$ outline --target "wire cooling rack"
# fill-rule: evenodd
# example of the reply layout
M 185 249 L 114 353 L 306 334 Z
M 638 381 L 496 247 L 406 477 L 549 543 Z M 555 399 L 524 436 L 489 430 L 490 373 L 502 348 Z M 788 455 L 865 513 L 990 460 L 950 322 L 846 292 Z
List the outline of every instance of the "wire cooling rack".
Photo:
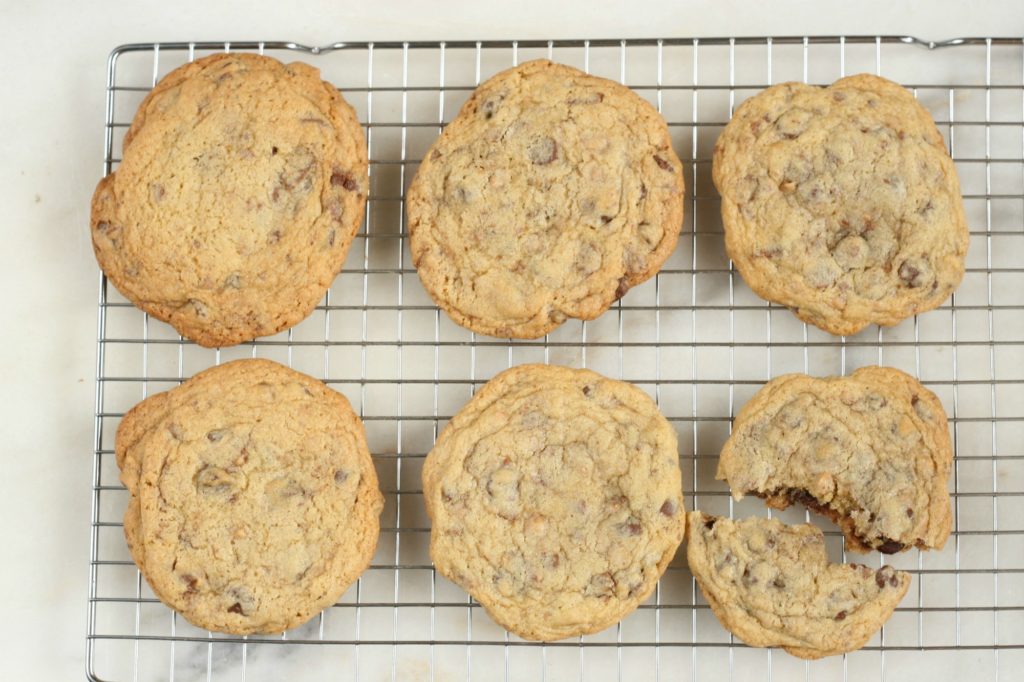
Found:
M 1024 39 L 980 38 L 931 43 L 908 37 L 799 37 L 775 38 L 555 41 L 341 43 L 320 48 L 278 42 L 138 44 L 119 47 L 109 57 L 103 172 L 116 168 L 125 130 L 142 98 L 159 78 L 186 61 L 214 51 L 255 51 L 314 64 L 340 88 L 367 128 L 371 183 L 367 218 L 333 287 L 310 318 L 286 333 L 222 351 L 199 348 L 131 306 L 101 277 L 99 290 L 97 375 L 87 649 L 87 675 L 101 680 L 681 680 L 802 678 L 818 680 L 1017 679 L 1024 657 L 1024 181 Z M 808 518 L 803 511 L 769 512 L 757 499 L 733 503 L 713 472 L 734 413 L 766 380 L 788 371 L 841 375 L 868 363 L 895 366 L 914 374 L 939 395 L 948 411 L 957 455 L 950 485 L 956 514 L 953 534 L 944 551 L 849 557 L 874 566 L 887 561 L 914 574 L 911 590 L 881 633 L 859 652 L 815 662 L 802 662 L 781 652 L 744 647 L 716 623 L 679 554 L 649 600 L 619 625 L 598 634 L 546 645 L 526 642 L 499 629 L 465 593 L 434 573 L 427 553 L 429 527 L 421 496 L 420 467 L 439 430 L 481 384 L 509 365 L 536 361 L 588 367 L 647 389 L 678 431 L 687 507 L 734 515 L 773 514 L 793 523 Z M 679 245 L 660 273 L 592 322 L 569 321 L 541 340 L 511 341 L 473 335 L 439 312 L 421 288 L 406 248 L 403 197 L 418 161 L 476 84 L 504 67 L 545 56 L 624 83 L 656 105 L 668 121 L 687 179 L 687 210 Z M 379 547 L 371 567 L 338 603 L 306 625 L 276 637 L 235 637 L 197 630 L 157 601 L 129 557 L 121 529 L 127 494 L 118 481 L 112 441 L 120 416 L 135 403 L 211 365 L 246 356 L 271 357 L 324 380 L 347 396 L 363 417 L 386 501 Z M 832 338 L 750 293 L 723 252 L 718 198 L 710 180 L 711 150 L 736 104 L 770 84 L 792 79 L 822 84 L 855 72 L 878 73 L 905 84 L 934 115 L 958 167 L 971 231 L 966 279 L 953 298 L 938 309 L 888 329 L 874 327 L 848 338 Z M 826 522 L 827 542 L 833 560 L 846 560 L 841 536 Z

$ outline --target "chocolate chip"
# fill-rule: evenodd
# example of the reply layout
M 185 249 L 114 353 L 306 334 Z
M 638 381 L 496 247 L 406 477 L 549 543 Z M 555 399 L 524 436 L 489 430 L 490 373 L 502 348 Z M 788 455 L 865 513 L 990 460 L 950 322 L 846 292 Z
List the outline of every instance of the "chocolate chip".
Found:
M 837 612 L 835 619 L 837 621 L 841 621 L 845 619 L 848 613 L 844 610 Z
M 186 588 L 185 595 L 197 594 L 198 579 L 194 576 L 189 574 L 183 574 L 180 579 L 186 583 Z
M 103 233 L 107 233 L 110 228 L 110 223 L 107 221 L 99 221 L 96 226 L 97 230 Z
M 913 509 L 909 508 L 906 509 L 906 514 L 908 518 L 912 518 L 914 515 Z
M 920 277 L 920 270 L 915 267 L 910 261 L 906 261 L 901 264 L 898 270 L 899 277 L 906 282 L 909 286 L 914 287 L 919 286 L 918 278 Z
M 272 154 L 272 156 L 276 156 L 278 154 L 279 150 L 277 146 L 272 146 L 271 152 Z
M 216 429 L 208 432 L 206 436 L 210 442 L 219 442 L 226 435 L 230 432 L 228 429 Z
M 615 585 L 615 581 L 611 573 L 607 572 L 593 576 L 590 580 L 588 585 L 585 591 L 588 596 L 609 596 L 614 589 Z
M 658 155 L 653 155 L 653 158 L 656 164 L 662 169 L 668 171 L 672 170 L 671 165 L 664 159 Z
M 780 577 L 776 577 L 772 582 L 772 586 L 779 589 L 783 589 L 786 585 L 784 580 Z
M 666 500 L 659 509 L 660 513 L 668 517 L 671 517 L 675 515 L 677 511 L 677 508 L 675 504 L 672 500 Z
M 880 589 L 884 588 L 887 584 L 893 587 L 897 587 L 899 583 L 898 577 L 894 569 L 891 566 L 887 565 L 879 569 L 878 570 L 875 575 L 875 580 L 876 584 Z
M 281 231 L 277 230 L 273 230 L 268 236 L 267 240 L 268 244 L 275 244 L 279 242 L 282 235 Z
M 823 504 L 806 490 L 802 489 L 787 489 L 785 495 L 793 502 L 799 503 L 819 513 L 828 515 L 831 511 L 827 505 Z
M 349 477 L 349 472 L 342 469 L 337 469 L 334 474 L 334 479 L 335 483 L 340 485 L 344 483 Z
M 356 182 L 349 174 L 340 171 L 336 171 L 332 173 L 330 180 L 332 186 L 340 186 L 349 191 L 355 191 L 358 186 Z
M 531 162 L 536 165 L 547 165 L 558 159 L 558 145 L 556 141 L 549 137 L 544 137 L 532 143 L 526 151 Z
M 280 500 L 285 500 L 296 497 L 307 497 L 311 495 L 300 483 L 286 476 L 284 476 L 268 482 L 264 489 L 266 494 Z
M 237 613 L 235 614 L 245 615 L 242 608 L 241 604 L 239 602 L 235 602 L 233 605 L 228 608 L 228 613 Z
M 915 412 L 922 420 L 929 421 L 933 419 L 933 412 L 929 407 L 927 403 L 919 398 L 916 394 L 912 399 L 911 403 Z
M 594 104 L 602 102 L 604 98 L 604 94 L 600 92 L 591 92 L 579 97 L 570 98 L 566 101 L 568 105 L 589 104 Z
M 907 546 L 895 540 L 883 538 L 883 542 L 877 548 L 881 553 L 888 554 L 894 554 L 903 551 Z
M 615 292 L 615 298 L 616 300 L 620 299 L 629 291 L 630 287 L 628 281 L 626 277 L 622 277 L 619 281 L 618 285 Z
M 630 517 L 627 521 L 619 526 L 620 533 L 629 536 L 639 536 L 642 532 L 642 527 L 639 521 L 633 517 Z
M 905 131 L 901 130 L 899 130 L 897 134 L 898 139 L 903 140 L 904 140 L 906 136 Z
M 719 517 L 705 514 L 704 517 L 704 525 L 706 529 L 712 529 L 718 520 Z
M 490 98 L 483 103 L 479 109 L 487 120 L 491 119 L 496 113 L 500 104 L 504 98 L 504 93 Z
M 595 388 L 591 385 L 585 385 L 582 389 L 582 393 L 586 396 L 590 396 L 593 392 Z
M 205 465 L 196 474 L 194 478 L 194 483 L 198 492 L 207 495 L 223 495 L 231 491 L 235 487 L 233 478 L 229 472 L 223 468 L 210 465 Z
M 615 511 L 625 508 L 628 504 L 628 498 L 622 495 L 617 495 L 608 499 L 606 503 L 610 510 Z
M 612 216 L 603 215 L 599 217 L 601 218 L 602 224 L 607 224 L 613 220 Z
M 752 255 L 757 258 L 766 258 L 770 260 L 774 259 L 782 255 L 783 249 L 779 246 L 775 246 L 757 250 Z

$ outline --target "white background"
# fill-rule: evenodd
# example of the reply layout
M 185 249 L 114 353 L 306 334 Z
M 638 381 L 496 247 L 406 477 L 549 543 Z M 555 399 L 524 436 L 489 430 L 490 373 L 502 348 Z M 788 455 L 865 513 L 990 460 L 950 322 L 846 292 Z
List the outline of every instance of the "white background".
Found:
M 84 645 L 92 453 L 97 270 L 87 234 L 89 197 L 101 173 L 104 69 L 107 52 L 119 43 L 164 40 L 287 40 L 316 44 L 345 40 L 650 37 L 836 34 L 909 34 L 936 40 L 963 35 L 1024 36 L 1024 8 L 1019 0 L 995 2 L 865 0 L 840 2 L 778 0 L 746 3 L 735 0 L 616 2 L 606 0 L 454 3 L 369 0 L 362 2 L 176 2 L 67 3 L 2 0 L 0 4 L 0 130 L 4 131 L 0 180 L 2 316 L 0 320 L 0 431 L 4 464 L 0 479 L 0 518 L 4 524 L 0 565 L 0 678 L 12 680 L 81 679 L 84 675 Z

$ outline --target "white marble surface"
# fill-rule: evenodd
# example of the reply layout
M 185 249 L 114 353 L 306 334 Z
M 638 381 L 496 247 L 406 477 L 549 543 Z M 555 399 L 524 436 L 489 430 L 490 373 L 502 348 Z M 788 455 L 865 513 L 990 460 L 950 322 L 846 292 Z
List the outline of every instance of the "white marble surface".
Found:
M 0 516 L 4 525 L 4 559 L 0 566 L 0 651 L 0 679 L 65 680 L 84 677 L 86 594 L 92 455 L 97 270 L 86 233 L 89 197 L 101 171 L 104 67 L 108 50 L 123 42 L 168 40 L 279 39 L 317 44 L 346 40 L 680 36 L 908 33 L 935 40 L 961 35 L 1024 35 L 1024 15 L 1019 0 L 996 2 L 925 1 L 797 2 L 746 3 L 726 0 L 691 2 L 610 2 L 600 1 L 504 3 L 366 2 L 331 3 L 233 2 L 30 3 L 3 0 L 0 4 L 3 67 L 0 71 L 0 120 L 5 137 L 0 176 L 4 235 L 0 266 L 6 309 L 0 336 L 0 397 L 5 468 L 0 496 Z M 1006 655 L 1004 667 L 1020 663 L 1021 656 Z M 420 672 L 410 668 L 404 675 L 414 680 Z

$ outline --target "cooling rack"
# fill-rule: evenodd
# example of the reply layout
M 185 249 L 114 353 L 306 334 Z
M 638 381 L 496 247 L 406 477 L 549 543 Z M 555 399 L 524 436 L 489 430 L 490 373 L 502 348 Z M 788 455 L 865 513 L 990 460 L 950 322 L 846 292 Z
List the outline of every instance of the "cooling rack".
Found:
M 357 110 L 368 134 L 371 186 L 367 215 L 341 274 L 312 316 L 288 332 L 230 349 L 201 349 L 131 306 L 101 276 L 99 284 L 95 429 L 87 636 L 87 676 L 101 680 L 732 680 L 804 678 L 818 680 L 1017 679 L 1024 660 L 1024 177 L 1024 38 L 974 38 L 935 43 L 905 36 L 708 39 L 340 43 L 318 48 L 283 42 L 166 43 L 121 45 L 111 53 L 107 72 L 104 174 L 117 167 L 124 132 L 142 98 L 159 78 L 186 61 L 217 51 L 254 51 L 317 65 Z M 598 634 L 545 645 L 524 641 L 499 629 L 465 593 L 434 573 L 427 552 L 429 529 L 420 487 L 421 465 L 439 430 L 480 385 L 502 369 L 528 361 L 587 367 L 637 384 L 652 395 L 678 431 L 687 507 L 736 516 L 770 513 L 793 523 L 807 519 L 803 511 L 770 512 L 756 499 L 734 503 L 713 473 L 734 413 L 766 380 L 788 371 L 841 375 L 865 364 L 886 364 L 910 371 L 940 396 L 949 414 L 956 456 L 950 487 L 956 512 L 953 534 L 944 551 L 849 557 L 876 566 L 885 561 L 914 574 L 910 592 L 881 632 L 858 652 L 811 663 L 775 651 L 749 648 L 729 636 L 712 615 L 679 554 L 647 603 L 617 626 Z M 592 322 L 570 321 L 541 340 L 513 341 L 477 336 L 454 325 L 423 293 L 407 251 L 402 198 L 419 160 L 477 83 L 499 70 L 535 57 L 548 57 L 624 83 L 655 104 L 667 119 L 687 180 L 687 210 L 678 247 L 658 276 L 632 290 L 608 312 Z M 339 601 L 310 623 L 279 636 L 236 637 L 198 630 L 163 606 L 150 591 L 126 551 L 121 521 L 128 495 L 118 481 L 112 441 L 119 419 L 134 403 L 211 365 L 246 356 L 271 357 L 324 380 L 347 396 L 363 418 L 386 500 L 380 543 L 371 567 Z M 789 311 L 757 299 L 737 276 L 723 251 L 718 199 L 709 177 L 714 140 L 738 103 L 772 83 L 791 79 L 823 84 L 856 72 L 876 72 L 905 84 L 934 116 L 957 164 L 971 232 L 966 278 L 952 299 L 938 309 L 891 328 L 873 328 L 837 339 L 801 323 Z M 842 537 L 825 523 L 831 559 L 846 560 Z

